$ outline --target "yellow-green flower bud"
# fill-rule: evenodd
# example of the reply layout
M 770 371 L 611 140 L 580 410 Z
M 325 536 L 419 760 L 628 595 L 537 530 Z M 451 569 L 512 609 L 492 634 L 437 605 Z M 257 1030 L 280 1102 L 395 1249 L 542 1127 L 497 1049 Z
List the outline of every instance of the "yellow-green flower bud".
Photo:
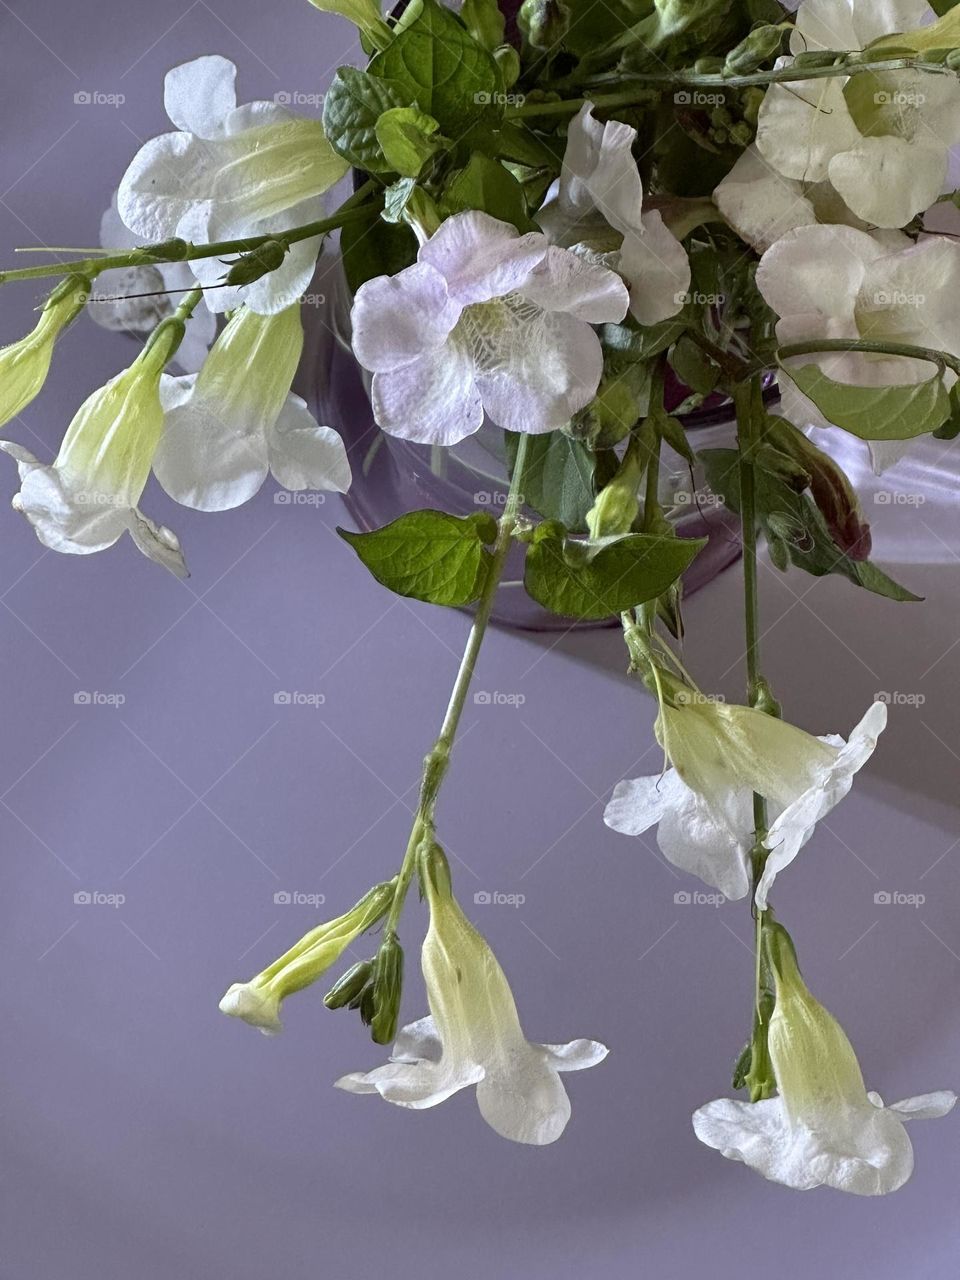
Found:
M 381 884 L 372 889 L 348 912 L 334 920 L 317 926 L 278 959 L 248 982 L 232 984 L 218 1006 L 226 1014 L 238 1017 L 257 1027 L 265 1034 L 275 1034 L 282 1030 L 280 1007 L 286 997 L 309 986 L 325 973 L 355 939 L 384 915 L 392 902 L 395 882 Z
M 70 275 L 50 295 L 32 332 L 17 342 L 0 349 L 0 426 L 4 425 L 21 412 L 36 396 L 42 388 L 50 368 L 54 344 L 60 333 L 84 307 L 90 291 L 90 280 L 79 275 Z

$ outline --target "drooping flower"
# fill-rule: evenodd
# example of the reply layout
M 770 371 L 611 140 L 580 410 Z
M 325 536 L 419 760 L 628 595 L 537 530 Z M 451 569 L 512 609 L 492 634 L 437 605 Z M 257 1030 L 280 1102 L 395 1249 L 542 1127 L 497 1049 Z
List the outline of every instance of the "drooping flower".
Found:
M 954 75 L 933 75 L 908 69 L 769 85 L 760 109 L 756 142 L 761 155 L 783 176 L 805 183 L 829 181 L 856 216 L 878 227 L 899 228 L 936 201 L 945 186 L 950 148 L 960 142 L 960 85 Z M 791 42 L 791 53 L 829 49 L 860 50 L 881 37 L 918 27 L 936 17 L 924 0 L 803 0 L 797 11 Z M 781 59 L 777 65 L 789 65 L 791 59 Z
M 85 305 L 90 289 L 90 280 L 78 275 L 69 275 L 48 297 L 33 330 L 23 338 L 0 349 L 0 427 L 19 414 L 40 392 L 48 375 L 55 342 L 59 335 Z
M 896 233 L 868 233 L 849 227 L 810 226 L 789 232 L 764 254 L 757 271 L 757 286 L 770 307 L 779 316 L 776 331 L 780 345 L 828 339 L 869 339 L 927 347 L 960 355 L 960 316 L 954 303 L 960 279 L 960 245 L 946 236 L 924 236 L 916 243 Z M 786 367 L 814 364 L 835 381 L 856 386 L 873 387 L 929 381 L 936 369 L 927 361 L 853 352 L 802 355 L 786 362 Z M 800 428 L 830 425 L 810 399 L 801 393 L 787 372 L 780 369 L 781 413 Z M 870 441 L 876 471 L 892 464 L 910 447 L 911 440 Z M 949 369 L 944 376 L 948 388 L 957 380 Z
M 137 334 L 149 333 L 160 321 L 172 314 L 183 293 L 195 287 L 194 275 L 188 262 L 165 262 L 145 266 L 110 269 L 98 274 L 88 313 L 103 328 Z M 171 361 L 186 373 L 197 371 L 203 363 L 216 331 L 216 317 L 202 298 L 187 321 L 184 339 Z M 117 207 L 117 196 L 115 192 L 110 205 L 101 218 L 100 242 L 103 248 L 118 251 L 134 249 L 139 240 L 121 220 Z
M 750 890 L 750 854 L 754 841 L 751 795 L 755 792 L 766 798 L 775 819 L 766 842 L 770 852 L 756 901 L 763 909 L 776 874 L 791 862 L 816 825 L 849 791 L 855 773 L 869 757 L 886 722 L 886 706 L 874 703 L 846 742 L 835 736 L 817 738 L 762 711 L 712 700 L 659 673 L 663 694 L 655 732 L 670 765 L 662 774 L 622 781 L 616 787 L 603 815 L 606 825 L 625 834 L 639 836 L 657 824 L 659 848 L 670 863 L 695 875 L 730 899 L 743 898 Z
M 165 78 L 165 110 L 178 131 L 154 137 L 139 150 L 122 179 L 118 194 L 118 213 L 128 229 L 150 242 L 176 237 L 207 243 L 273 234 L 323 217 L 322 194 L 344 175 L 348 164 L 331 149 L 320 122 L 296 116 L 274 102 L 260 101 L 237 107 L 234 86 L 236 66 L 223 57 L 210 55 L 173 68 Z M 210 288 L 206 298 L 212 310 L 234 310 L 241 302 L 267 315 L 286 308 L 305 292 L 313 273 L 321 242 L 317 237 L 292 245 L 279 267 L 246 286 L 219 287 L 227 269 L 216 257 L 192 260 L 191 269 L 198 282 Z
M 559 1139 L 570 1116 L 570 1101 L 557 1073 L 591 1067 L 606 1057 L 606 1047 L 592 1040 L 577 1040 L 564 1045 L 540 1045 L 525 1040 L 510 987 L 489 945 L 464 916 L 450 889 L 449 876 L 438 850 L 433 853 L 424 877 L 430 909 L 430 925 L 422 950 L 422 964 L 431 1014 L 401 1029 L 389 1063 L 366 1073 L 354 1073 L 337 1080 L 337 1086 L 354 1093 L 374 1093 L 399 1106 L 420 1110 L 437 1104 L 461 1089 L 476 1084 L 478 1105 L 485 1120 L 499 1135 L 525 1144 L 544 1145 Z
M 653 325 L 680 312 L 690 287 L 691 267 L 685 249 L 665 224 L 659 210 L 643 210 L 643 183 L 632 150 L 637 134 L 634 128 L 613 119 L 603 124 L 592 117 L 592 104 L 586 103 L 570 123 L 559 183 L 555 193 L 536 217 L 551 240 L 564 247 L 582 246 L 618 270 L 630 285 L 630 311 L 640 324 Z
M 224 1014 L 239 1018 L 258 1028 L 265 1035 L 278 1034 L 282 1029 L 280 1010 L 283 999 L 312 984 L 330 968 L 352 942 L 381 919 L 392 903 L 395 881 L 375 886 L 348 912 L 311 930 L 291 948 L 249 982 L 231 984 L 218 1006 Z
M 53 465 L 42 464 L 22 446 L 0 440 L 0 448 L 16 460 L 22 484 L 12 504 L 30 520 L 41 543 L 55 551 L 84 555 L 110 547 L 127 531 L 143 554 L 180 576 L 188 575 L 178 539 L 170 529 L 143 516 L 138 507 L 164 423 L 158 387 L 162 371 L 184 329 L 180 320 L 169 320 L 157 329 L 133 364 L 87 398 L 70 423 Z
M 944 1091 L 909 1098 L 886 1108 L 878 1094 L 866 1092 L 857 1056 L 839 1023 L 816 1001 L 804 984 L 788 941 L 778 937 L 780 926 L 772 926 L 776 1001 L 768 1032 L 769 1053 L 778 1089 L 777 1096 L 753 1103 L 724 1098 L 712 1101 L 694 1113 L 693 1124 L 697 1138 L 730 1159 L 744 1162 L 767 1178 L 801 1191 L 824 1185 L 859 1195 L 882 1195 L 900 1188 L 913 1171 L 913 1149 L 903 1124 L 907 1120 L 945 1116 L 958 1101 L 954 1092 Z
M 352 476 L 343 443 L 336 431 L 318 424 L 302 399 L 289 390 L 303 346 L 303 330 L 298 305 L 268 317 L 243 307 L 232 316 L 198 374 L 162 378 L 160 392 L 165 414 L 164 432 L 154 459 L 154 472 L 168 494 L 183 505 L 206 511 L 231 509 L 248 500 L 259 490 L 269 471 L 284 488 L 347 491 Z
M 599 339 L 590 325 L 622 319 L 629 303 L 626 289 L 616 273 L 549 244 L 543 233 L 519 234 L 512 225 L 473 210 L 450 217 L 421 245 L 416 263 L 391 277 L 380 276 L 359 287 L 352 310 L 353 348 L 359 362 L 374 374 L 371 393 L 376 420 L 386 432 L 422 443 L 452 445 L 480 428 L 486 411 L 499 427 L 538 434 L 560 427 L 593 399 L 601 378 L 603 361 Z

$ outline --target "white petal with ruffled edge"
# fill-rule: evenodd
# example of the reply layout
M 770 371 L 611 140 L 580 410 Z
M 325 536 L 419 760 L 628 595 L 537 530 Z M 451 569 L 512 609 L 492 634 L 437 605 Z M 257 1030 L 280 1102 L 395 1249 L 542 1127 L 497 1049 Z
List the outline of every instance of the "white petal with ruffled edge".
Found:
M 388 433 L 419 443 L 447 445 L 454 444 L 477 431 L 483 422 L 484 410 L 474 376 L 472 356 L 461 343 L 449 342 L 400 369 L 374 375 L 371 387 L 371 401 L 377 423 Z
M 428 262 L 419 262 L 393 276 L 380 276 L 364 283 L 356 292 L 351 313 L 351 344 L 359 362 L 372 373 L 389 372 L 408 364 L 444 343 L 460 317 L 463 305 L 450 299 L 446 278 Z
M 419 251 L 418 260 L 434 267 L 446 280 L 450 298 L 464 306 L 479 303 L 511 293 L 522 285 L 533 269 L 546 256 L 548 241 L 539 231 L 522 235 L 512 225 L 478 211 L 470 211 L 446 219 Z
M 853 212 L 866 222 L 885 228 L 901 228 L 935 203 L 942 191 L 947 172 L 947 149 L 945 145 L 933 146 L 893 136 L 864 137 L 831 158 L 828 167 L 829 180 Z
M 203 139 L 215 139 L 223 136 L 225 120 L 237 106 L 235 89 L 236 67 L 233 62 L 219 55 L 205 55 L 173 68 L 166 74 L 164 84 L 164 108 L 169 119 L 179 130 L 194 134 Z
M 786 178 L 765 161 L 753 143 L 740 156 L 730 171 L 714 190 L 713 199 L 724 218 L 734 230 L 761 254 L 788 232 L 798 227 L 815 224 L 817 219 L 813 204 L 805 195 L 803 184 L 794 179 Z
M 30 521 L 41 544 L 60 553 L 87 555 L 112 547 L 125 532 L 129 532 L 140 551 L 181 578 L 188 576 L 179 541 L 172 530 L 149 519 L 136 508 L 123 505 L 113 495 L 93 493 L 79 487 L 58 466 L 42 464 L 29 451 L 10 441 L 0 441 L 0 449 L 16 460 L 22 485 L 11 504 Z
M 346 492 L 351 484 L 351 470 L 343 442 L 339 434 L 330 427 L 318 424 L 302 399 L 292 392 L 288 397 L 272 430 L 267 437 L 270 471 L 279 484 L 289 491 L 318 490 Z
M 686 301 L 691 282 L 691 265 L 685 249 L 665 224 L 659 211 L 653 210 L 643 215 L 640 234 L 625 235 L 620 254 L 619 269 L 630 285 L 630 312 L 641 325 L 654 325 L 679 313 Z
M 749 856 L 753 841 L 753 824 L 751 792 L 730 791 L 721 810 L 686 785 L 672 767 L 663 774 L 621 781 L 616 786 L 603 814 L 605 825 L 624 834 L 638 836 L 658 824 L 657 842 L 662 853 L 672 865 L 695 876 L 730 900 L 744 898 L 750 889 Z
M 900 1117 L 891 1109 L 876 1108 L 870 1103 L 855 1108 L 844 1105 L 826 1110 L 816 1130 L 802 1123 L 791 1123 L 779 1096 L 754 1103 L 721 1098 L 700 1108 L 692 1117 L 697 1138 L 729 1159 L 743 1162 L 766 1178 L 798 1190 L 808 1190 L 824 1185 L 857 1195 L 882 1195 L 896 1190 L 906 1182 L 913 1170 L 913 1149 Z
M 877 701 L 869 709 L 830 763 L 818 769 L 808 788 L 788 806 L 771 825 L 764 844 L 769 851 L 756 895 L 757 906 L 761 911 L 766 908 L 770 890 L 778 874 L 796 857 L 808 832 L 847 795 L 852 786 L 854 776 L 870 757 L 887 722 L 887 706 Z
M 499 335 L 494 328 L 488 331 L 489 355 L 476 369 L 476 382 L 484 407 L 494 422 L 504 429 L 536 434 L 559 428 L 593 399 L 602 374 L 603 356 L 599 339 L 593 330 L 575 317 L 559 312 L 542 312 L 528 320 L 522 331 L 512 332 L 513 324 L 507 325 Z

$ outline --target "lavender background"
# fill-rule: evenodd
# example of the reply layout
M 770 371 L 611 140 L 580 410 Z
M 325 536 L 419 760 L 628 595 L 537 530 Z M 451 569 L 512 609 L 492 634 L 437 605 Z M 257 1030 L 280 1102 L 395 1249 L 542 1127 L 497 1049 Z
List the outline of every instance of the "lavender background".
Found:
M 152 487 L 143 506 L 180 532 L 194 576 L 183 585 L 142 559 L 129 542 L 85 561 L 44 552 L 23 520 L 1 510 L 0 614 L 2 737 L 0 748 L 2 1115 L 0 1275 L 20 1280 L 308 1277 L 329 1270 L 349 1280 L 384 1272 L 420 1277 L 692 1275 L 698 1267 L 723 1280 L 775 1265 L 780 1278 L 949 1275 L 957 1249 L 958 1121 L 914 1126 L 918 1171 L 903 1192 L 882 1202 L 779 1189 L 697 1145 L 688 1118 L 695 1105 L 724 1092 L 749 1019 L 751 965 L 747 908 L 676 904 L 674 893 L 697 888 L 659 860 L 652 842 L 629 842 L 602 827 L 602 801 L 617 778 L 657 768 L 650 699 L 626 680 L 616 632 L 539 639 L 496 631 L 483 653 L 476 688 L 523 696 L 523 705 L 472 705 L 442 804 L 443 833 L 466 904 L 480 890 L 525 895 L 524 905 L 471 907 L 510 975 L 531 1038 L 600 1037 L 613 1047 L 605 1065 L 572 1079 L 573 1119 L 561 1143 L 539 1151 L 503 1143 L 481 1121 L 469 1092 L 421 1115 L 332 1090 L 332 1079 L 382 1057 L 350 1015 L 325 1013 L 311 993 L 290 1002 L 285 1035 L 272 1041 L 218 1015 L 215 1002 L 231 980 L 249 976 L 316 920 L 314 908 L 274 903 L 277 891 L 324 894 L 331 915 L 396 866 L 406 838 L 420 758 L 435 731 L 467 619 L 387 597 L 331 532 L 343 508 L 276 505 L 271 482 L 247 508 L 213 518 L 177 509 Z M 777 904 L 797 939 L 810 983 L 850 1031 L 870 1084 L 889 1098 L 960 1083 L 960 854 L 957 847 L 958 517 L 930 486 L 924 506 L 874 505 L 882 560 L 930 598 L 925 606 L 893 606 L 838 582 L 762 574 L 768 670 L 793 719 L 815 731 L 846 730 L 879 690 L 924 695 L 923 706 L 900 705 L 872 768 L 781 884 Z M 209 51 L 239 62 L 241 99 L 323 91 L 336 64 L 354 55 L 349 26 L 293 1 L 174 5 L 0 3 L 4 147 L 0 163 L 0 261 L 17 245 L 95 243 L 100 210 L 139 141 L 163 129 L 161 75 L 172 63 Z M 65 336 L 49 387 L 9 433 L 50 456 L 76 403 L 129 358 L 129 342 L 82 321 Z M 735 697 L 741 684 L 736 568 L 690 602 L 688 658 L 705 686 Z M 0 341 L 19 336 L 40 293 L 25 284 L 3 289 Z M 424 1011 L 415 962 L 419 906 L 403 925 L 411 959 L 406 1014 Z M 881 890 L 925 894 L 921 908 L 875 904 Z M 322 707 L 274 704 L 277 691 L 324 694 Z M 79 891 L 125 894 L 122 907 L 74 904 Z M 120 107 L 75 104 L 79 90 L 126 95 Z M 926 454 L 950 494 L 955 468 L 935 445 Z M 882 491 L 920 493 L 913 473 L 894 471 Z M 124 695 L 122 706 L 75 704 L 77 691 Z M 3 462 L 2 492 L 14 492 L 13 466 Z

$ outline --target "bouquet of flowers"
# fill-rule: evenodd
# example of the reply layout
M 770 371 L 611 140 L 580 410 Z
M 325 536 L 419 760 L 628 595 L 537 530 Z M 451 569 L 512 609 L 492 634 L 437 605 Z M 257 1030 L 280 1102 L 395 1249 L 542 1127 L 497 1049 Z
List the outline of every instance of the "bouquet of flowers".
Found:
M 761 538 L 777 571 L 835 575 L 899 604 L 918 599 L 871 562 L 870 530 L 851 480 L 807 432 L 815 426 L 863 440 L 877 470 L 892 465 L 920 436 L 949 441 L 960 432 L 960 243 L 928 225 L 935 206 L 959 204 L 950 158 L 960 139 L 960 4 L 942 0 L 803 0 L 795 11 L 774 0 L 532 0 L 508 10 L 493 0 L 410 0 L 385 16 L 375 0 L 311 0 L 356 24 L 367 66 L 339 68 L 324 98 L 322 121 L 297 115 L 283 102 L 237 103 L 234 64 L 211 54 L 169 71 L 163 100 L 172 128 L 139 148 L 103 220 L 101 253 L 0 273 L 0 284 L 58 278 L 30 334 L 0 352 L 0 423 L 10 423 L 43 388 L 60 332 L 80 313 L 146 337 L 131 364 L 81 403 L 51 464 L 2 439 L 21 477 L 13 502 L 48 548 L 75 555 L 105 550 L 128 532 L 141 552 L 178 575 L 187 571 L 179 538 L 138 508 L 151 472 L 177 503 L 210 512 L 247 502 L 270 474 L 286 489 L 347 491 L 353 478 L 337 423 L 320 423 L 291 387 L 305 341 L 299 302 L 334 231 L 351 295 L 351 344 L 383 433 L 449 449 L 484 426 L 502 432 L 510 486 L 501 514 L 413 510 L 382 528 L 341 534 L 387 591 L 474 614 L 458 674 L 423 772 L 416 813 L 403 859 L 338 918 L 321 923 L 250 980 L 230 986 L 219 1008 L 273 1035 L 284 999 L 323 980 L 327 1008 L 356 1010 L 376 1044 L 393 1046 L 386 1064 L 340 1078 L 339 1087 L 418 1110 L 474 1085 L 482 1116 L 503 1137 L 539 1145 L 560 1138 L 571 1111 L 560 1073 L 597 1065 L 608 1049 L 590 1038 L 546 1046 L 526 1040 L 506 975 L 455 897 L 437 810 L 457 731 L 508 554 L 523 553 L 525 592 L 544 609 L 568 619 L 619 619 L 629 669 L 657 701 L 661 770 L 615 784 L 603 820 L 629 837 L 654 829 L 666 859 L 753 913 L 756 975 L 730 1097 L 706 1103 L 692 1117 L 700 1141 L 790 1187 L 884 1194 L 910 1177 L 913 1156 L 904 1121 L 947 1114 L 957 1099 L 945 1090 L 887 1105 L 866 1087 L 847 1035 L 804 984 L 793 940 L 771 906 L 773 887 L 849 789 L 886 728 L 887 706 L 876 701 L 846 736 L 813 736 L 788 722 L 763 672 L 757 569 Z M 666 444 L 741 522 L 746 698 L 734 706 L 703 692 L 683 661 L 683 577 L 705 540 L 679 536 L 663 500 L 661 452 Z M 403 906 L 415 881 L 430 910 L 421 958 L 429 1014 L 398 1029 L 404 977 Z M 696 451 L 680 416 L 690 407 L 730 403 L 737 422 L 737 447 Z M 339 971 L 347 947 L 373 930 L 369 958 Z M 331 212 L 324 195 L 349 175 L 352 192 Z

